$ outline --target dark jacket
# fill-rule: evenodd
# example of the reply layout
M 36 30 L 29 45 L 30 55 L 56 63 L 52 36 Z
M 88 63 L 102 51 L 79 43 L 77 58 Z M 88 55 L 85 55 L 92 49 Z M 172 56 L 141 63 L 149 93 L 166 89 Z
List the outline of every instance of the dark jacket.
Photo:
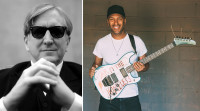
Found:
M 19 106 L 19 111 L 59 111 L 61 110 L 61 106 L 57 104 L 51 99 L 50 94 L 51 96 L 51 91 L 47 90 L 45 90 L 44 85 L 38 84 L 34 85 L 33 85 L 20 103 Z M 82 66 L 78 64 L 70 62 L 63 62 L 63 66 L 60 73 L 60 76 L 62 79 L 66 84 L 72 91 L 78 93 L 76 94 L 82 95 Z M 29 62 L 24 62 L 16 65 L 11 68 L 0 70 L 0 98 L 8 94 L 10 91 L 14 86 L 20 77 L 23 71 L 27 68 L 31 66 L 31 63 Z M 43 91 L 47 92 L 47 95 L 45 96 L 44 97 Z

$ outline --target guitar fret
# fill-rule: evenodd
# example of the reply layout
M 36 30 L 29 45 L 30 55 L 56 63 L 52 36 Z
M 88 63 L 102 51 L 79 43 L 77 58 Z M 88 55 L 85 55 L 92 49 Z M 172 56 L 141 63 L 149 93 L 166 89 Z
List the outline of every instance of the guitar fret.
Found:
M 146 64 L 146 58 L 145 58 L 140 61 L 140 62 L 144 64 L 145 62 Z
M 125 69 L 127 73 L 129 73 L 133 71 L 134 70 L 133 65 L 129 65 L 131 66 L 126 67 L 126 69 Z
M 155 52 L 141 60 L 138 62 L 141 62 L 145 64 L 154 59 L 162 54 L 166 52 L 174 47 L 174 44 L 172 43 L 170 44 Z

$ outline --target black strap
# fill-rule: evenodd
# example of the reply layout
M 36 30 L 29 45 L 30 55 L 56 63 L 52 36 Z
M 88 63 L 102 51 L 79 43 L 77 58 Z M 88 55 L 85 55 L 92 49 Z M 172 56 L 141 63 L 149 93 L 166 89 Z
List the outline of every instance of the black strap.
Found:
M 135 51 L 136 54 L 137 52 L 136 51 L 136 47 L 134 37 L 132 35 L 128 34 L 129 36 L 129 38 L 131 42 L 132 46 Z

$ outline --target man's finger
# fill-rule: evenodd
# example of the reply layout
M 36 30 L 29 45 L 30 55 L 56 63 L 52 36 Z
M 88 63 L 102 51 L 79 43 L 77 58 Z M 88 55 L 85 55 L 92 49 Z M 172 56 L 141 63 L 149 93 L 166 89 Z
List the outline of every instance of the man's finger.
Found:
M 41 70 L 48 72 L 48 73 L 56 76 L 59 75 L 59 72 L 50 67 L 46 65 L 41 64 L 37 64 L 37 65 L 32 66 L 24 71 L 26 74 L 27 72 L 29 76 L 33 76 L 38 72 Z
M 91 70 L 95 70 L 97 68 L 93 67 L 92 66 Z
M 35 76 L 29 79 L 28 80 L 30 84 L 35 84 L 40 83 L 45 84 L 56 85 L 57 83 L 57 81 L 47 78 L 40 76 Z
M 144 66 L 144 64 L 140 62 L 137 62 L 142 66 Z
M 138 71 L 139 71 L 140 67 L 136 61 L 134 64 L 135 65 L 133 65 L 135 70 Z
M 50 74 L 48 72 L 40 70 L 37 74 L 33 75 L 36 76 L 40 76 L 51 79 L 57 81 L 57 77 L 59 76 Z
M 35 63 L 38 64 L 43 64 L 53 68 L 54 70 L 58 70 L 56 68 L 56 65 L 55 64 L 51 62 L 46 60 L 47 59 L 42 58 L 40 59 L 38 59 L 40 60 Z

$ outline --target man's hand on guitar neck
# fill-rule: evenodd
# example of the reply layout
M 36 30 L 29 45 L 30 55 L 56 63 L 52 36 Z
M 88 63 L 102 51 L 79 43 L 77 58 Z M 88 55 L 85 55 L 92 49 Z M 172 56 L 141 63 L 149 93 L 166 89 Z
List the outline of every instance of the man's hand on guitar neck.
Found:
M 133 65 L 134 69 L 138 72 L 145 71 L 147 71 L 149 67 L 149 63 L 144 64 L 140 62 L 135 62 Z M 138 61 L 141 60 L 146 57 L 146 54 L 144 54 L 144 55 L 139 57 L 138 60 Z
M 90 78 L 92 78 L 94 76 L 95 70 L 98 66 L 99 65 L 95 65 L 95 67 L 93 66 L 90 68 L 89 73 Z
M 133 65 L 134 69 L 138 72 L 145 71 L 145 65 L 143 63 L 139 62 L 135 62 Z

